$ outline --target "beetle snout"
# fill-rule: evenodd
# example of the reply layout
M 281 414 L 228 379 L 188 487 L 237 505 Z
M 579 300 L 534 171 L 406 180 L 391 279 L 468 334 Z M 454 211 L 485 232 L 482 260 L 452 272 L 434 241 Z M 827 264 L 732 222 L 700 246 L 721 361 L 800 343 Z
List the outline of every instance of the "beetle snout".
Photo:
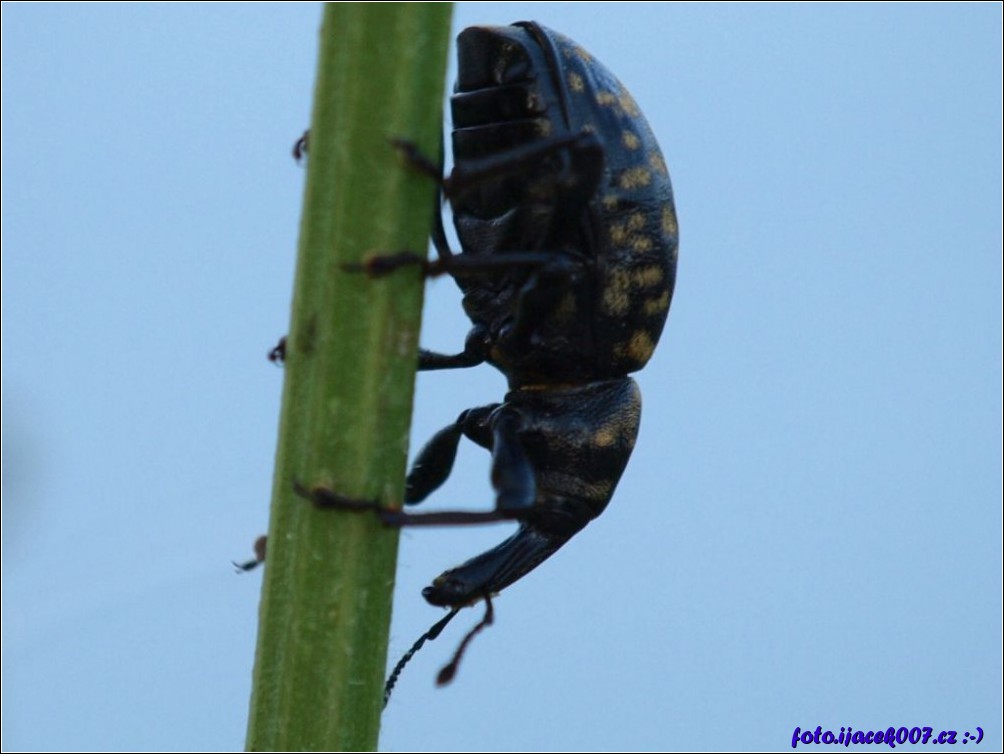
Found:
M 469 580 L 455 576 L 454 572 L 448 571 L 435 579 L 431 585 L 423 589 L 422 596 L 432 605 L 442 607 L 459 607 L 474 603 L 482 596 L 476 586 Z

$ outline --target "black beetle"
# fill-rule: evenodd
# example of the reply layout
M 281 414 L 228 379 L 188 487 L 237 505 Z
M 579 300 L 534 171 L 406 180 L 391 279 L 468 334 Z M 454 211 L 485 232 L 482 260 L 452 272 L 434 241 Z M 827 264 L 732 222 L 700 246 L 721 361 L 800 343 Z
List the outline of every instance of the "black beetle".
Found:
M 450 613 L 419 639 L 394 670 L 386 686 L 385 701 L 405 663 L 426 640 L 434 638 L 461 608 L 485 599 L 486 617 L 469 633 L 439 681 L 449 680 L 470 637 L 492 620 L 491 597 L 531 571 L 605 509 L 633 449 L 640 421 L 640 392 L 630 374 L 646 365 L 662 332 L 674 288 L 677 251 L 677 223 L 669 175 L 657 142 L 633 98 L 609 71 L 572 40 L 531 21 L 507 27 L 469 27 L 458 36 L 458 79 L 452 99 L 454 168 L 448 178 L 405 143 L 398 144 L 421 169 L 434 174 L 451 206 L 461 252 L 450 251 L 440 219 L 433 236 L 438 258 L 431 261 L 409 254 L 373 258 L 365 269 L 383 275 L 404 264 L 420 263 L 429 275 L 449 273 L 462 289 L 464 309 L 474 324 L 461 353 L 449 355 L 420 351 L 419 370 L 471 367 L 487 361 L 503 372 L 510 387 L 502 402 L 465 411 L 421 450 L 407 478 L 405 504 L 419 504 L 449 476 L 461 435 L 491 451 L 494 511 L 412 514 L 346 498 L 326 488 L 296 489 L 322 508 L 375 509 L 387 525 L 461 524 L 505 520 L 518 521 L 519 529 L 501 544 L 436 578 L 422 593 L 430 604 L 452 608 Z

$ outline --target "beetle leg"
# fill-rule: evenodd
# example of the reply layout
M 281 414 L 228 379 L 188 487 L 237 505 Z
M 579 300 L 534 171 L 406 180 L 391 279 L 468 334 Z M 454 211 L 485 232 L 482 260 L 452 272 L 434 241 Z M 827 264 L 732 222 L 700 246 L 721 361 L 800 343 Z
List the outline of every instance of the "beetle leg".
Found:
M 308 500 L 318 508 L 350 511 L 354 512 L 373 511 L 384 525 L 397 528 L 409 526 L 442 526 L 493 523 L 512 520 L 515 514 L 502 511 L 451 511 L 413 514 L 404 512 L 398 509 L 383 507 L 378 501 L 354 499 L 320 486 L 308 489 L 299 482 L 294 482 L 294 491 L 300 496 Z
M 445 481 L 452 470 L 462 431 L 463 413 L 457 422 L 437 432 L 420 451 L 407 476 L 404 503 L 414 504 L 422 501 Z
M 422 152 L 414 142 L 406 139 L 392 138 L 390 143 L 410 166 L 435 181 L 437 185 L 436 204 L 432 239 L 439 258 L 453 257 L 453 252 L 449 249 L 442 218 L 441 205 L 443 197 L 443 169 L 442 158 L 437 162 Z M 440 156 L 444 152 L 441 138 L 440 149 Z
M 425 277 L 436 277 L 443 274 L 458 275 L 510 270 L 514 268 L 535 268 L 554 262 L 554 252 L 508 252 L 493 256 L 471 256 L 463 254 L 452 254 L 432 260 L 418 253 L 406 250 L 392 253 L 380 253 L 370 256 L 359 262 L 342 263 L 341 268 L 347 272 L 362 272 L 373 278 L 383 277 L 404 267 L 415 266 L 420 267 Z
M 493 438 L 491 479 L 497 495 L 496 506 L 498 510 L 516 513 L 526 510 L 534 504 L 536 497 L 536 487 L 535 472 L 517 435 L 523 424 L 522 418 L 516 411 L 503 407 L 493 413 L 492 430 Z
M 433 352 L 422 349 L 419 353 L 419 359 L 418 370 L 423 371 L 471 367 L 479 365 L 485 361 L 485 357 L 480 353 L 471 352 L 466 349 L 458 354 L 450 355 Z
M 518 349 L 527 350 L 531 347 L 530 338 L 538 322 L 548 319 L 563 301 L 563 294 L 571 288 L 577 273 L 584 269 L 586 262 L 569 253 L 549 252 L 508 252 L 497 256 L 479 257 L 459 255 L 433 261 L 421 260 L 427 275 L 434 276 L 445 272 L 457 276 L 527 267 L 535 270 L 518 294 L 512 339 Z M 453 356 L 422 350 L 419 355 L 419 371 L 477 366 L 486 361 L 491 346 L 486 329 L 482 326 L 473 329 L 467 339 L 464 351 Z M 375 257 L 363 265 L 368 269 L 372 261 L 377 274 L 384 274 L 393 267 L 416 262 L 412 257 L 400 254 L 395 256 Z
M 389 142 L 412 168 L 426 175 L 438 184 L 443 184 L 443 171 L 442 160 L 438 162 L 429 157 L 411 140 L 400 138 L 390 138 Z
M 447 479 L 452 469 L 461 436 L 465 436 L 483 447 L 492 447 L 492 417 L 499 403 L 463 411 L 454 423 L 437 432 L 418 454 L 407 477 L 405 491 L 405 504 L 413 504 L 421 502 Z M 470 512 L 461 511 L 412 514 L 381 506 L 378 501 L 353 499 L 323 487 L 308 488 L 296 481 L 293 488 L 297 493 L 319 507 L 354 511 L 373 510 L 384 524 L 390 526 L 457 525 L 488 523 L 511 519 L 512 515 L 506 511 Z
M 461 659 L 470 643 L 484 628 L 493 624 L 494 620 L 494 611 L 490 594 L 485 594 L 484 599 L 486 606 L 485 614 L 481 621 L 468 631 L 456 650 L 453 657 L 449 663 L 441 669 L 437 676 L 437 685 L 442 686 L 451 682 L 457 673 Z M 456 614 L 457 608 L 454 608 L 448 616 L 449 619 Z M 439 623 L 444 623 L 448 620 L 445 619 Z
M 354 511 L 373 510 L 385 525 L 398 527 L 415 526 L 478 524 L 517 519 L 534 504 L 536 496 L 535 472 L 518 437 L 523 421 L 518 413 L 494 404 L 464 411 L 454 423 L 437 432 L 419 453 L 406 479 L 405 504 L 415 504 L 421 502 L 447 479 L 452 469 L 461 435 L 492 451 L 493 457 L 491 476 L 496 492 L 496 510 L 486 512 L 452 511 L 413 514 L 381 506 L 378 501 L 351 498 L 324 487 L 307 488 L 299 482 L 294 483 L 294 491 L 318 507 Z
M 421 502 L 444 482 L 452 470 L 461 435 L 466 435 L 479 444 L 484 444 L 485 440 L 484 433 L 489 417 L 499 404 L 491 405 L 464 411 L 453 424 L 441 430 L 425 445 L 416 458 L 406 480 L 405 504 L 413 504 Z
M 481 325 L 476 325 L 469 333 L 465 341 L 464 349 L 461 353 L 453 355 L 446 355 L 421 349 L 419 353 L 418 370 L 423 371 L 457 368 L 464 368 L 476 366 L 483 363 L 487 360 L 490 344 L 487 328 Z
M 595 134 L 583 132 L 549 138 L 516 147 L 495 155 L 478 159 L 470 159 L 455 167 L 448 178 L 443 181 L 444 194 L 451 200 L 481 185 L 509 175 L 519 175 L 538 170 L 542 161 L 556 155 L 563 156 L 561 175 L 565 189 L 574 186 L 577 192 L 587 198 L 594 194 L 602 176 L 603 158 L 603 149 Z
M 524 351 L 532 348 L 531 338 L 539 323 L 547 321 L 562 303 L 565 299 L 565 294 L 572 289 L 576 273 L 582 267 L 573 259 L 555 253 L 550 263 L 534 272 L 524 285 L 518 294 L 512 328 L 509 338 L 512 343 L 509 347 L 517 351 Z
M 420 452 L 407 478 L 405 500 L 406 504 L 414 504 L 422 501 L 445 481 L 452 469 L 461 435 L 492 451 L 491 479 L 496 492 L 496 510 L 505 518 L 518 517 L 520 513 L 534 504 L 536 497 L 535 472 L 518 436 L 523 424 L 522 416 L 516 411 L 497 404 L 463 411 L 455 423 L 438 432 Z

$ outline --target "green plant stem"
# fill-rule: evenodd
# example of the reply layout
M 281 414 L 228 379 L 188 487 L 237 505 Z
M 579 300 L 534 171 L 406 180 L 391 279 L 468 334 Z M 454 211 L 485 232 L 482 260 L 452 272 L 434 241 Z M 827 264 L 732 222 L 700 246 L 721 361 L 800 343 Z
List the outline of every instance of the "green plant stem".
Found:
M 422 298 L 422 282 L 417 268 L 405 268 L 378 280 L 342 269 L 374 252 L 425 251 L 436 197 L 433 182 L 407 166 L 389 144 L 389 138 L 409 138 L 430 156 L 438 153 L 451 4 L 334 4 L 325 6 L 290 333 L 287 342 L 286 370 L 247 744 L 248 750 L 375 750 L 378 738 L 398 537 L 369 514 L 317 510 L 294 493 L 294 483 L 326 486 L 342 494 L 395 506 L 401 505 Z

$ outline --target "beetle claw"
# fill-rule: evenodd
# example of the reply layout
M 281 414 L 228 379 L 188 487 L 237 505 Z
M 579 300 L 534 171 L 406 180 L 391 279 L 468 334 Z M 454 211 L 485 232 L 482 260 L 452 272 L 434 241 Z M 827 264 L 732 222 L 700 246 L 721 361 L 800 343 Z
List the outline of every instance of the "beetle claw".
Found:
M 355 273 L 365 273 L 368 277 L 375 278 L 383 277 L 401 268 L 411 266 L 417 266 L 421 268 L 424 274 L 428 274 L 429 264 L 428 260 L 420 254 L 409 251 L 401 251 L 396 253 L 380 254 L 369 256 L 361 262 L 348 262 L 341 265 L 343 271 Z
M 440 185 L 443 183 L 442 167 L 422 152 L 415 142 L 401 138 L 390 138 L 389 142 L 401 156 L 410 166 L 433 180 Z

